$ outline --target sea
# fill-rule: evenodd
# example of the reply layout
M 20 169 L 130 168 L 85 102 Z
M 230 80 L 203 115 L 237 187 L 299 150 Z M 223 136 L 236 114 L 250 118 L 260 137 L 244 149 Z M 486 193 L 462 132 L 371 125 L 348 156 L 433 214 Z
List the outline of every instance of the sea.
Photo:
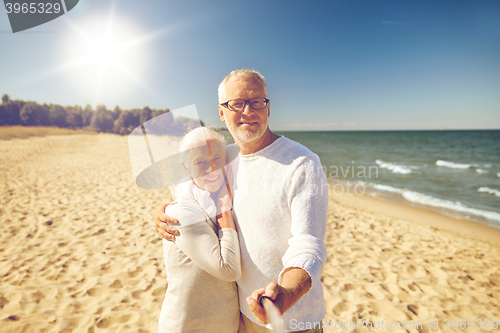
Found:
M 474 221 L 500 228 L 500 130 L 441 130 L 439 131 L 344 131 L 276 132 L 307 147 L 319 156 L 326 174 L 336 193 L 363 194 L 436 211 L 452 217 Z M 339 183 L 344 186 L 334 186 Z

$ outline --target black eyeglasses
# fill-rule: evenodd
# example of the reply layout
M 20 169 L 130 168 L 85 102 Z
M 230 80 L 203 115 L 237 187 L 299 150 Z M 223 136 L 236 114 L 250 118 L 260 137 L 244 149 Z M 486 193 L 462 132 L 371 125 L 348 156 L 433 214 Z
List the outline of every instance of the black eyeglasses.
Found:
M 257 99 L 243 100 L 239 99 L 231 100 L 228 101 L 219 105 L 221 105 L 228 108 L 229 110 L 237 112 L 242 111 L 245 107 L 247 103 L 249 104 L 252 109 L 257 110 L 264 109 L 268 104 L 270 100 L 266 98 L 255 98 Z

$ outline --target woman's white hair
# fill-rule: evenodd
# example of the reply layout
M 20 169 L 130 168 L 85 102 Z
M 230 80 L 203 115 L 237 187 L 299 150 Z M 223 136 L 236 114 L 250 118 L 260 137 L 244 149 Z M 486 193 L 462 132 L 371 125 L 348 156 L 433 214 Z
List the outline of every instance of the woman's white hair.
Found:
M 204 127 L 197 127 L 186 134 L 182 140 L 179 145 L 179 150 L 181 163 L 187 166 L 189 162 L 190 156 L 190 151 L 194 148 L 207 145 L 207 142 L 226 142 L 224 136 L 212 128 Z
M 226 102 L 226 84 L 230 78 L 239 78 L 245 76 L 250 76 L 255 78 L 259 80 L 262 84 L 264 88 L 267 98 L 267 85 L 264 76 L 257 71 L 252 69 L 253 70 L 243 69 L 239 69 L 237 70 L 233 70 L 229 75 L 225 77 L 219 85 L 218 89 L 218 93 L 219 103 L 222 103 Z

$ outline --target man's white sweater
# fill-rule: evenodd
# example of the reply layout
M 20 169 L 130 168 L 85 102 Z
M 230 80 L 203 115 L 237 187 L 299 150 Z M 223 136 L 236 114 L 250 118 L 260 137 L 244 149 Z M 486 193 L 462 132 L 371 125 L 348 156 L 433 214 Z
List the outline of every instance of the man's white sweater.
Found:
M 312 286 L 309 292 L 284 314 L 283 318 L 288 331 L 300 330 L 297 326 L 321 321 L 325 314 L 323 291 L 320 279 L 326 259 L 326 248 L 324 243 L 328 200 L 328 184 L 318 156 L 305 147 L 281 135 L 275 142 L 254 154 L 238 155 L 232 163 L 235 177 L 234 188 L 234 212 L 237 220 L 242 262 L 242 278 L 237 281 L 241 312 L 253 321 L 257 322 L 246 301 L 246 297 L 250 296 L 254 290 L 265 287 L 272 281 L 279 283 L 284 270 L 289 267 L 300 267 L 310 274 Z

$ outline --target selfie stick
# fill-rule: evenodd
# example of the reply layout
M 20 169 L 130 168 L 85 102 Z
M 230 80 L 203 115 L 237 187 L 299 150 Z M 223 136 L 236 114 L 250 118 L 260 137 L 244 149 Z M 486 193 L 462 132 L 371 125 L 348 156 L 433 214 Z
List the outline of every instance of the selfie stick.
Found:
M 273 332 L 280 333 L 285 333 L 284 323 L 280 312 L 277 307 L 269 297 L 265 296 L 261 296 L 259 300 L 260 305 L 264 307 L 266 314 L 266 316 L 271 325 Z

